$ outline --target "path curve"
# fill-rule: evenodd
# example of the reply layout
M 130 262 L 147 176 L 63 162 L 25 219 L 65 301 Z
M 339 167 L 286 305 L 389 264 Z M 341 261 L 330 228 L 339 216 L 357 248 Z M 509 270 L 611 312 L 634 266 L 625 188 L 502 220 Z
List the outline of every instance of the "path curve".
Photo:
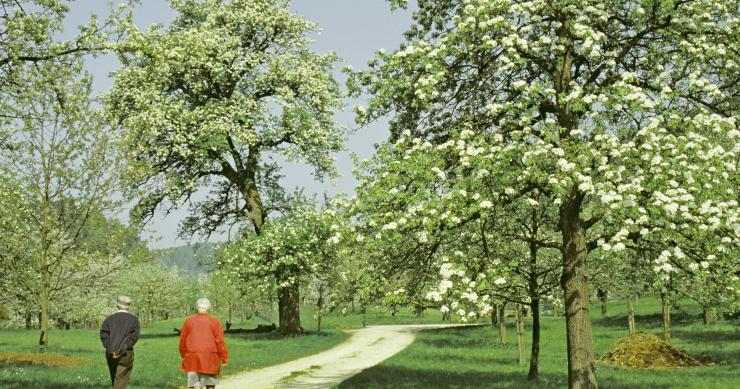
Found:
M 217 388 L 222 389 L 235 389 L 330 388 L 355 375 L 365 369 L 376 365 L 404 349 L 414 341 L 416 333 L 422 330 L 466 326 L 458 324 L 432 324 L 428 325 L 376 325 L 353 331 L 351 337 L 346 341 L 328 350 L 306 357 L 281 364 L 259 369 L 251 370 L 223 378 Z

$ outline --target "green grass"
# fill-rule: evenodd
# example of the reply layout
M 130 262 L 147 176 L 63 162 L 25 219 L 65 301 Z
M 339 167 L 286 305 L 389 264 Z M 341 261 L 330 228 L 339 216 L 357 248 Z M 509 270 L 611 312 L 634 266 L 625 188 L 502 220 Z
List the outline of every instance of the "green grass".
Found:
M 341 384 L 340 388 L 551 388 L 567 388 L 567 362 L 564 318 L 545 317 L 542 321 L 542 348 L 540 354 L 540 380 L 537 385 L 526 381 L 528 366 L 517 366 L 516 335 L 511 318 L 507 331 L 509 345 L 498 345 L 496 330 L 489 325 L 474 328 L 427 331 L 420 334 L 415 343 L 405 350 L 375 367 L 368 369 Z M 656 371 L 629 369 L 618 369 L 597 365 L 597 375 L 601 388 L 740 388 L 740 328 L 737 322 L 719 322 L 709 326 L 702 325 L 700 308 L 687 302 L 673 313 L 672 344 L 696 356 L 714 361 L 717 366 Z M 609 314 L 602 318 L 596 305 L 592 310 L 594 349 L 597 357 L 609 350 L 617 339 L 627 335 L 626 304 L 615 302 L 609 305 Z M 662 318 L 659 305 L 654 299 L 641 299 L 636 306 L 638 330 L 662 335 Z M 530 346 L 530 333 L 526 332 L 526 347 Z M 526 331 L 531 330 L 527 322 Z
M 401 353 L 341 384 L 341 388 L 559 388 L 567 386 L 565 330 L 563 317 L 544 317 L 540 358 L 540 382 L 535 386 L 526 381 L 528 366 L 516 366 L 515 332 L 512 318 L 508 318 L 508 345 L 498 345 L 496 330 L 489 325 L 474 328 L 427 331 L 419 335 L 416 342 Z M 717 366 L 663 371 L 627 370 L 598 366 L 597 375 L 602 388 L 727 388 L 740 387 L 740 328 L 737 322 L 719 322 L 711 326 L 703 326 L 699 306 L 683 303 L 673 314 L 673 344 L 698 357 L 713 360 Z M 51 367 L 23 362 L 0 362 L 0 388 L 70 389 L 108 387 L 109 381 L 103 354 L 96 330 L 52 330 L 48 353 L 85 359 L 86 363 L 70 367 Z M 244 370 L 272 365 L 319 352 L 339 343 L 349 336 L 340 330 L 362 327 L 363 315 L 334 313 L 323 319 L 322 334 L 317 334 L 311 307 L 302 307 L 302 323 L 308 335 L 285 338 L 274 334 L 227 335 L 227 342 L 231 356 L 229 366 L 223 371 L 226 376 Z M 177 349 L 178 338 L 172 334 L 172 329 L 183 324 L 182 318 L 155 323 L 142 329 L 142 337 L 136 348 L 136 360 L 130 388 L 184 388 L 185 375 L 179 371 L 180 358 Z M 596 306 L 592 307 L 594 346 L 597 356 L 611 348 L 617 339 L 627 334 L 624 302 L 611 302 L 608 315 L 602 318 Z M 431 309 L 421 318 L 415 317 L 410 309 L 402 310 L 392 317 L 386 309 L 372 307 L 364 317 L 368 324 L 442 323 L 441 314 Z M 32 353 L 37 351 L 38 330 L 1 330 L 0 335 L 0 348 L 2 352 Z M 661 335 L 662 325 L 659 305 L 655 299 L 642 299 L 636 304 L 637 326 L 641 330 Z M 244 323 L 235 323 L 234 328 L 252 328 L 270 321 L 260 317 Z M 529 348 L 530 327 L 527 321 L 526 343 Z M 297 377 L 307 372 L 294 372 Z
M 102 347 L 96 330 L 53 330 L 50 334 L 50 343 L 47 353 L 82 358 L 87 362 L 73 367 L 52 367 L 24 362 L 0 362 L 0 388 L 31 388 L 38 389 L 93 388 L 109 387 L 110 383 Z M 307 335 L 285 337 L 275 334 L 228 334 L 226 340 L 230 355 L 229 365 L 222 371 L 226 376 L 243 370 L 273 365 L 323 351 L 345 340 L 349 335 L 343 332 L 331 329 L 318 334 L 307 327 Z M 185 374 L 179 371 L 180 359 L 178 351 L 178 338 L 171 329 L 181 327 L 183 319 L 158 322 L 143 328 L 141 337 L 135 348 L 135 364 L 129 388 L 185 388 Z M 0 351 L 21 353 L 37 352 L 38 330 L 1 330 L 0 335 Z M 259 320 L 242 323 L 236 323 L 234 327 L 251 328 L 264 322 Z M 311 318 L 305 317 L 306 324 L 311 324 Z

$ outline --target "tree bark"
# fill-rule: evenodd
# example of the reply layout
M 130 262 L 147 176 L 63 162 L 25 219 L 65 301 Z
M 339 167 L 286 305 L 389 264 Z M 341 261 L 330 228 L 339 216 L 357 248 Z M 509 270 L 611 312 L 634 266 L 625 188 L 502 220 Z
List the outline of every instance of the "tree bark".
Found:
M 281 335 L 292 335 L 302 333 L 303 331 L 300 324 L 299 303 L 300 299 L 299 292 L 299 287 L 297 282 L 288 286 L 280 287 L 278 291 L 279 326 Z
M 528 380 L 533 381 L 538 380 L 538 359 L 540 340 L 539 303 L 539 294 L 537 278 L 538 245 L 532 240 L 529 245 L 530 252 L 529 277 L 528 290 L 531 303 L 530 308 L 533 320 L 532 335 L 532 343 L 530 359 L 530 366 L 528 374 Z M 534 210 L 532 216 L 532 236 L 535 237 L 538 231 L 538 211 Z
M 506 303 L 502 303 L 499 307 L 498 319 L 499 339 L 500 344 L 504 345 L 507 344 L 507 340 L 505 322 L 505 309 Z
M 565 308 L 568 356 L 569 389 L 590 389 L 598 387 L 595 374 L 591 323 L 589 313 L 589 287 L 587 277 L 587 250 L 585 230 L 580 219 L 580 209 L 583 199 L 583 195 L 575 186 L 564 200 L 560 208 L 560 225 L 563 242 L 563 272 L 561 280 L 561 284 L 565 293 Z
M 522 366 L 525 364 L 524 347 L 524 334 L 523 313 L 523 309 L 521 304 L 517 303 L 515 308 L 516 310 L 516 327 L 517 335 L 518 357 L 518 365 Z
M 362 323 L 362 327 L 365 328 L 366 328 L 367 324 L 367 306 L 363 303 L 361 306 L 361 312 L 363 316 Z
M 321 333 L 321 327 L 322 313 L 324 302 L 324 288 L 323 284 L 319 284 L 319 292 L 317 302 L 317 333 Z
M 41 271 L 42 279 L 40 295 L 40 331 L 39 345 L 43 350 L 48 346 L 49 326 L 50 292 L 51 294 L 51 275 L 47 265 L 43 265 Z
M 714 323 L 715 319 L 714 315 L 710 307 L 704 306 L 703 309 L 703 321 L 705 325 L 710 325 Z
M 670 328 L 670 302 L 669 298 L 666 293 L 661 293 L 662 308 L 663 318 L 663 337 L 666 342 L 670 343 L 671 339 Z
M 494 304 L 491 311 L 491 320 L 492 326 L 496 326 L 498 322 L 498 316 L 497 318 L 498 306 L 495 304 Z
M 538 380 L 538 359 L 540 347 L 540 322 L 539 299 L 534 298 L 531 303 L 532 317 L 532 341 L 530 361 L 530 366 L 528 375 L 528 379 L 532 381 Z
M 628 294 L 627 303 L 627 316 L 629 335 L 633 335 L 637 332 L 636 327 L 634 315 L 633 296 L 632 294 Z
M 30 311 L 27 311 L 25 314 L 25 328 L 27 329 L 31 329 L 32 327 L 32 315 Z
M 607 290 L 599 288 L 598 290 L 597 288 L 597 294 L 599 299 L 601 303 L 601 315 L 606 317 L 607 313 L 608 301 L 608 294 Z

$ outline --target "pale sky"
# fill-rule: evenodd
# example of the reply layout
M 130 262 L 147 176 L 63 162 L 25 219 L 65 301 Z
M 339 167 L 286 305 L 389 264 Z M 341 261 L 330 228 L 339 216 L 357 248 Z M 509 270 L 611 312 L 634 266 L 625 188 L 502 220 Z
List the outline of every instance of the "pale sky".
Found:
M 337 78 L 343 85 L 345 77 L 339 72 L 343 66 L 349 65 L 361 70 L 377 50 L 382 48 L 389 51 L 397 47 L 402 40 L 402 34 L 411 23 L 411 12 L 399 10 L 392 13 L 386 0 L 292 0 L 292 10 L 319 24 L 321 33 L 314 37 L 316 41 L 312 48 L 321 53 L 335 51 L 343 61 L 335 70 Z M 298 164 L 285 164 L 283 185 L 290 190 L 303 186 L 308 194 L 335 194 L 341 192 L 352 195 L 356 182 L 352 174 L 351 152 L 362 158 L 369 158 L 373 153 L 373 145 L 386 139 L 388 134 L 386 122 L 382 121 L 363 128 L 350 135 L 346 143 L 347 151 L 336 155 L 340 177 L 334 182 L 314 182 L 310 170 Z M 153 248 L 164 248 L 187 243 L 177 238 L 177 226 L 188 210 L 183 209 L 168 216 L 160 215 L 148 225 L 144 237 L 150 240 L 149 246 Z M 142 30 L 155 23 L 168 24 L 175 16 L 167 0 L 142 0 L 135 12 L 135 21 Z M 72 3 L 72 9 L 65 22 L 68 34 L 86 21 L 92 12 L 102 17 L 106 14 L 108 1 L 96 0 L 77 0 Z M 93 74 L 95 93 L 103 93 L 112 86 L 109 74 L 120 65 L 113 54 L 100 57 L 87 59 L 88 70 Z M 344 111 L 337 113 L 336 119 L 339 124 L 351 129 L 356 129 L 352 107 L 356 102 L 348 101 Z M 225 240 L 225 236 L 212 236 L 211 241 Z

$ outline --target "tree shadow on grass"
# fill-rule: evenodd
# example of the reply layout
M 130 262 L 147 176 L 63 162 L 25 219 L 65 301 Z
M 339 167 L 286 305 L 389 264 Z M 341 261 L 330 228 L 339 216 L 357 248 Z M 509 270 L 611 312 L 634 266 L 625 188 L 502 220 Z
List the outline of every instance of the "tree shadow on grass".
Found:
M 740 365 L 740 350 L 728 350 L 706 349 L 695 351 L 690 352 L 690 355 L 696 358 L 714 363 L 718 365 Z
M 179 334 L 172 332 L 174 333 L 162 333 L 142 334 L 140 335 L 140 339 L 155 339 L 170 338 L 179 337 Z
M 461 348 L 466 349 L 472 347 L 480 347 L 481 337 L 467 336 L 465 332 L 484 329 L 484 331 L 488 330 L 491 342 L 495 342 L 495 347 L 508 348 L 515 348 L 516 346 L 511 341 L 505 345 L 500 345 L 497 340 L 492 340 L 498 336 L 497 329 L 490 326 L 471 326 L 469 327 L 445 328 L 425 330 L 425 334 L 432 334 L 436 336 L 431 337 L 417 338 L 415 342 L 426 344 L 436 347 L 443 348 Z M 516 337 L 514 325 L 512 323 L 511 333 L 514 335 L 508 335 Z
M 422 369 L 412 369 L 394 366 L 386 366 L 380 365 L 367 370 L 341 383 L 338 388 L 344 389 L 377 388 L 399 389 L 422 388 L 458 388 L 472 389 L 495 388 L 562 388 L 567 387 L 567 373 L 558 374 L 540 373 L 540 379 L 536 382 L 527 381 L 526 372 L 456 372 L 448 370 Z M 599 377 L 599 386 L 615 389 L 634 389 L 639 387 L 640 382 L 636 380 L 613 377 Z M 676 386 L 669 383 L 650 382 L 650 389 L 670 389 Z
M 227 333 L 225 334 L 227 338 L 231 338 L 255 340 L 281 340 L 314 337 L 320 337 L 322 338 L 336 335 L 336 332 L 324 331 L 320 332 L 312 331 L 305 331 L 301 334 L 289 335 L 283 335 L 276 331 L 271 332 L 253 333 Z
M 723 343 L 740 342 L 740 330 L 736 329 L 718 330 L 706 330 L 702 331 L 692 330 L 675 329 L 671 331 L 673 337 L 680 338 L 684 341 L 691 343 L 705 344 L 718 343 Z
M 643 315 L 635 315 L 635 321 L 639 330 L 642 328 L 653 328 L 662 327 L 663 323 L 663 317 L 662 313 L 655 313 L 657 314 Z M 592 319 L 592 323 L 597 326 L 623 328 L 627 329 L 627 316 L 625 315 L 608 316 L 594 319 Z M 676 326 L 687 325 L 696 323 L 702 319 L 699 315 L 691 314 L 684 312 L 676 312 L 671 314 L 671 325 Z

